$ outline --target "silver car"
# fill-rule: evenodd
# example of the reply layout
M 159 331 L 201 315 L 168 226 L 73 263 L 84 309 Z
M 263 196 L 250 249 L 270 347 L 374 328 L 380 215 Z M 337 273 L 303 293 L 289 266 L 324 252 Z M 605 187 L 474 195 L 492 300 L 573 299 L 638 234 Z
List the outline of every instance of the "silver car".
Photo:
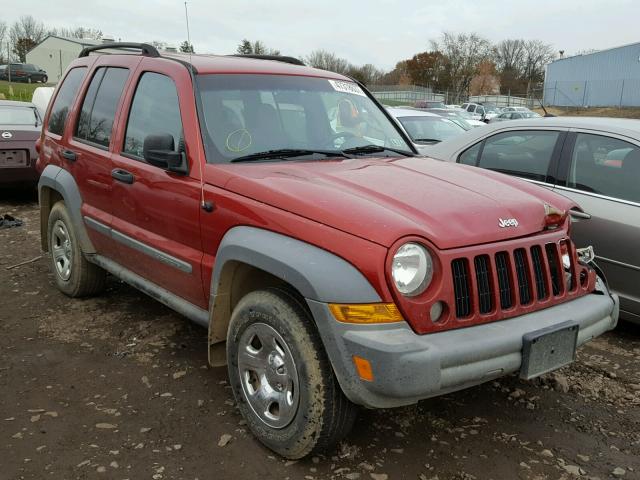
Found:
M 597 262 L 604 271 L 614 291 L 620 295 L 622 317 L 640 324 L 640 120 L 576 117 L 555 117 L 511 121 L 491 124 L 481 129 L 473 129 L 464 134 L 433 146 L 429 151 L 429 157 L 477 166 L 516 176 L 551 189 L 572 199 L 583 208 L 579 211 L 572 211 L 574 237 L 578 246 L 594 245 Z
M 529 111 L 508 111 L 494 117 L 490 119 L 488 123 L 494 123 L 512 120 L 515 120 L 531 118 L 541 118 L 541 115 L 535 112 Z
M 422 154 L 428 154 L 432 146 L 442 141 L 465 133 L 466 129 L 456 122 L 452 120 L 433 113 L 426 112 L 422 110 L 409 108 L 399 108 L 387 107 L 388 112 L 394 117 L 409 136 L 418 152 Z

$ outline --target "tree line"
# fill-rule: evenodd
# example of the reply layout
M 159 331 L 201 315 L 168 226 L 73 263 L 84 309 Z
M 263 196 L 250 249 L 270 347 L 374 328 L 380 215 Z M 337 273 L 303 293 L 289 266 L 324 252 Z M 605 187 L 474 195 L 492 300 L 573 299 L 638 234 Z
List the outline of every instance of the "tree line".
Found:
M 505 39 L 495 44 L 475 33 L 455 33 L 443 32 L 440 39 L 430 41 L 430 48 L 396 64 L 395 68 L 383 77 L 382 83 L 393 84 L 409 83 L 433 88 L 434 90 L 476 94 L 501 93 L 528 94 L 533 87 L 544 80 L 545 66 L 555 58 L 555 52 L 552 46 L 539 40 Z

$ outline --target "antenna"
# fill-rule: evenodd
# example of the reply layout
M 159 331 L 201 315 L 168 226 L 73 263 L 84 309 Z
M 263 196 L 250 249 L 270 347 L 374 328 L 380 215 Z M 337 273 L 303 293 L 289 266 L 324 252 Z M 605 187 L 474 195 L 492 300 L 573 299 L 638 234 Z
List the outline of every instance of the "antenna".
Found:
M 204 190 L 204 182 L 202 162 L 202 158 L 200 148 L 200 138 L 198 138 L 196 149 L 196 160 L 199 168 L 200 184 L 200 200 L 201 208 L 208 212 L 213 211 L 213 203 L 205 201 Z M 195 94 L 195 78 L 192 61 L 192 51 L 193 49 L 191 41 L 190 33 L 188 9 L 187 1 L 184 2 L 186 25 L 189 60 L 189 67 L 193 88 Z M 196 131 L 201 134 L 200 130 Z

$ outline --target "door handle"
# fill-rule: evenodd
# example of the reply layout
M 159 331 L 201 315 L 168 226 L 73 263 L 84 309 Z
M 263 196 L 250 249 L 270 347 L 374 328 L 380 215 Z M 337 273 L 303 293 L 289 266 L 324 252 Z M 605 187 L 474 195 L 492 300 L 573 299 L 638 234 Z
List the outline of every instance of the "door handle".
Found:
M 123 183 L 129 184 L 133 184 L 135 179 L 134 175 L 128 171 L 121 169 L 117 168 L 111 171 L 111 175 L 114 179 Z
M 591 219 L 591 215 L 585 212 L 580 211 L 575 209 L 571 209 L 569 213 L 571 216 L 577 219 L 586 220 Z
M 71 150 L 66 149 L 61 152 L 62 157 L 67 160 L 71 162 L 75 162 L 77 158 L 77 157 L 75 152 Z

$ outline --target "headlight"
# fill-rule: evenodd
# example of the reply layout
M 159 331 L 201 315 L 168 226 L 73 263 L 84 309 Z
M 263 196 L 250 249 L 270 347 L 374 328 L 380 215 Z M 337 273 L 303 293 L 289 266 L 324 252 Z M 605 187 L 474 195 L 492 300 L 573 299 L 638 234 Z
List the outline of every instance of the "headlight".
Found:
M 393 258 L 392 267 L 392 275 L 395 285 L 399 292 L 406 296 L 415 296 L 421 294 L 431 282 L 433 274 L 433 261 L 428 251 L 419 244 L 410 242 L 403 245 L 397 250 Z

